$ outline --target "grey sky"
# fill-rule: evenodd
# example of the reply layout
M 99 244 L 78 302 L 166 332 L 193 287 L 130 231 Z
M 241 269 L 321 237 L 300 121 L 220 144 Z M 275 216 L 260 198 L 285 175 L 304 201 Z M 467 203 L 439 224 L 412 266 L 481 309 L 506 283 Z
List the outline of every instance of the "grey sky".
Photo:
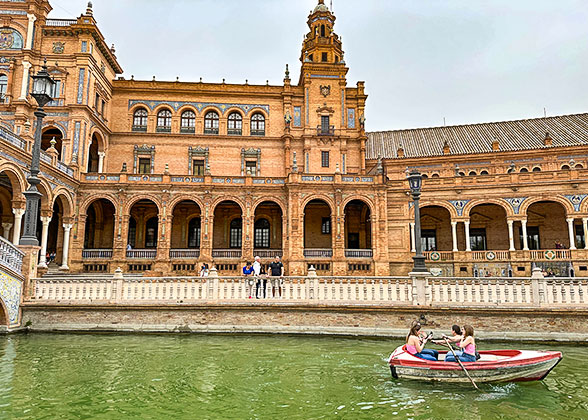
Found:
M 346 62 L 349 68 L 348 85 L 354 86 L 357 80 L 365 80 L 368 96 L 366 125 L 369 131 L 442 125 L 445 116 L 447 125 L 539 117 L 546 106 L 548 115 L 588 112 L 588 0 L 393 0 L 332 0 L 336 18 L 335 30 L 342 38 Z M 221 82 L 224 77 L 229 83 L 282 83 L 285 64 L 289 63 L 293 81 L 298 82 L 302 38 L 307 31 L 306 19 L 317 0 L 94 0 L 94 15 L 108 43 L 115 43 L 118 57 L 128 79 L 132 73 L 138 79 L 174 80 L 178 75 L 181 81 Z M 86 0 L 50 0 L 54 9 L 50 16 L 54 18 L 78 17 L 86 8 Z

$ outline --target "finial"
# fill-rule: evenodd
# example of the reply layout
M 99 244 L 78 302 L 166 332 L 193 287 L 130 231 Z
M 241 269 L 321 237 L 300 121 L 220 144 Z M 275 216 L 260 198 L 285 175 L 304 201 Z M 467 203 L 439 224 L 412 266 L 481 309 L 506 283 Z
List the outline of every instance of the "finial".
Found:
M 112 44 L 110 49 L 113 54 L 116 52 L 115 46 L 114 43 Z
M 223 78 L 222 81 L 223 84 L 225 84 L 225 78 Z
M 91 1 L 90 0 L 87 4 L 86 15 L 92 16 L 93 14 L 92 6 L 93 8 L 93 6 Z
M 152 79 L 152 81 L 153 81 L 157 80 L 155 78 L 155 74 Z
M 131 80 L 134 80 L 134 75 L 131 75 Z
M 56 139 L 55 136 L 53 136 L 50 142 L 51 147 L 54 147 L 57 142 L 56 143 Z
M 202 77 L 200 77 L 199 83 L 202 83 Z
M 176 82 L 179 82 L 179 76 L 176 77 Z
M 289 69 L 288 64 L 286 64 L 285 77 L 285 79 L 289 80 L 290 79 L 289 74 Z

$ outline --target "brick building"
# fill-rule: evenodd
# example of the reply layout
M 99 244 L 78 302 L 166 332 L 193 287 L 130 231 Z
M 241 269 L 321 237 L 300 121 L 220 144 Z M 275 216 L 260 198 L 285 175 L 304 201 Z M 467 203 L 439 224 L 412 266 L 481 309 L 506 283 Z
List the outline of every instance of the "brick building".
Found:
M 201 263 L 214 263 L 222 274 L 238 274 L 241 264 L 259 254 L 265 262 L 282 255 L 289 275 L 301 275 L 313 264 L 321 274 L 404 275 L 410 270 L 414 246 L 413 215 L 407 194 L 406 169 L 417 168 L 425 175 L 422 204 L 423 243 L 429 267 L 438 275 L 529 275 L 533 263 L 562 274 L 587 275 L 588 169 L 588 114 L 474 125 L 366 133 L 364 113 L 367 98 L 362 81 L 348 88 L 343 47 L 334 29 L 335 17 L 321 0 L 308 18 L 308 30 L 300 52 L 301 72 L 294 85 L 287 68 L 280 86 L 124 79 L 113 46 L 108 47 L 92 15 L 92 4 L 75 20 L 46 19 L 51 7 L 47 0 L 0 1 L 0 123 L 0 213 L 3 236 L 14 241 L 19 238 L 25 204 L 26 175 L 35 128 L 35 102 L 29 94 L 29 81 L 47 59 L 48 70 L 57 83 L 43 123 L 41 205 L 38 235 L 42 246 L 40 266 L 46 265 L 45 252 L 55 252 L 60 267 L 74 271 L 112 271 L 120 265 L 126 271 L 195 274 Z

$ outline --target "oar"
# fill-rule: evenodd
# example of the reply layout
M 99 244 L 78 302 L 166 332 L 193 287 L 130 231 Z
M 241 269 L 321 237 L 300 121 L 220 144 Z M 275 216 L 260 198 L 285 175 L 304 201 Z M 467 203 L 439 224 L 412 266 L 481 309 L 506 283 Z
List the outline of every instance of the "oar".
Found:
M 447 339 L 444 336 L 444 340 L 449 348 L 454 357 L 461 367 L 472 384 L 475 388 L 475 389 L 479 390 L 478 386 L 476 384 L 469 374 L 465 367 L 460 360 L 449 343 Z

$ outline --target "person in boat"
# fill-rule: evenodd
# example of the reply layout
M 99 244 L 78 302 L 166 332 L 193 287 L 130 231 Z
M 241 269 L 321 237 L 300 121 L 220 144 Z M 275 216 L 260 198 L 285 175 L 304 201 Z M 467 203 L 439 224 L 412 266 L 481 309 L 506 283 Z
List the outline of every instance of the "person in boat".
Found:
M 414 322 L 412 325 L 406 340 L 406 351 L 411 354 L 422 359 L 434 361 L 438 361 L 438 351 L 431 349 L 425 349 L 424 346 L 426 345 L 428 338 L 422 336 L 420 331 L 422 327 L 419 322 Z
M 474 328 L 470 325 L 465 325 L 463 328 L 463 335 L 461 339 L 458 343 L 458 347 L 462 349 L 455 351 L 455 355 L 463 362 L 476 362 L 476 345 L 474 335 Z M 452 352 L 448 352 L 445 358 L 445 362 L 457 362 Z
M 462 334 L 463 336 L 462 330 L 460 326 L 456 324 L 455 323 L 452 327 L 451 332 L 451 336 L 447 336 L 443 333 L 443 338 L 447 338 L 447 340 L 451 343 L 456 343 L 462 340 Z M 432 340 L 431 339 L 432 343 L 443 346 L 447 346 L 444 340 L 442 339 L 443 340 Z

